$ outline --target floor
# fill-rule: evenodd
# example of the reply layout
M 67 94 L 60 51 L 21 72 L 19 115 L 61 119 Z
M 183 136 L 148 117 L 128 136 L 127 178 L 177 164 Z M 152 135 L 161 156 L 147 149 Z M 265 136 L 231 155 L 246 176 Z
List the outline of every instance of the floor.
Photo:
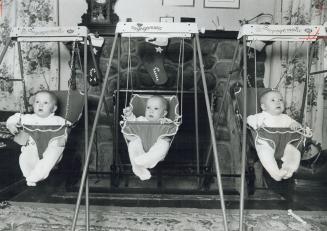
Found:
M 90 188 L 90 203 L 94 205 L 134 206 L 149 207 L 182 207 L 205 208 L 220 208 L 220 202 L 219 197 L 214 190 L 210 192 L 192 191 L 177 191 L 174 193 L 167 191 L 160 193 L 146 189 L 138 190 L 108 189 L 110 184 L 107 178 L 102 178 L 90 176 L 89 182 Z M 327 180 L 313 177 L 312 179 L 295 179 L 291 185 L 292 190 L 284 186 L 278 190 L 274 190 L 263 188 L 257 188 L 254 194 L 247 197 L 244 202 L 245 209 L 288 209 L 310 211 L 327 211 Z M 53 173 L 46 181 L 42 182 L 36 187 L 27 187 L 22 179 L 15 187 L 20 189 L 5 199 L 10 201 L 56 203 L 76 204 L 78 186 L 67 188 L 65 184 L 65 177 L 57 173 Z M 224 192 L 225 205 L 227 209 L 239 209 L 239 193 Z
M 163 185 L 159 190 L 155 176 L 152 180 L 145 182 L 141 182 L 132 176 L 122 180 L 119 188 L 111 187 L 110 178 L 109 176 L 90 175 L 89 181 L 90 189 L 90 204 L 97 205 L 132 206 L 159 207 L 182 207 L 205 208 L 220 208 L 220 202 L 217 189 L 213 186 L 211 190 L 198 189 L 197 180 L 191 177 L 175 177 L 169 176 L 163 179 Z M 302 165 L 291 183 L 276 184 L 275 187 L 263 188 L 264 187 L 256 188 L 254 194 L 245 198 L 244 205 L 245 209 L 287 209 L 311 211 L 327 211 L 327 178 L 325 177 L 327 173 L 327 153 L 323 152 L 313 169 L 308 165 Z M 27 187 L 22 177 L 17 175 L 20 170 L 17 164 L 18 160 L 18 155 L 14 155 L 10 148 L 0 154 L 6 159 L 5 163 L 0 161 L 0 201 L 15 201 L 75 204 L 79 187 L 79 177 L 71 177 L 71 173 L 64 173 L 60 168 L 52 172 L 47 180 L 39 183 L 37 187 Z M 227 209 L 238 209 L 240 198 L 238 191 L 229 190 L 224 187 L 224 194 L 225 204 Z M 230 180 L 223 177 L 223 185 L 225 186 Z M 211 185 L 218 185 L 215 181 Z

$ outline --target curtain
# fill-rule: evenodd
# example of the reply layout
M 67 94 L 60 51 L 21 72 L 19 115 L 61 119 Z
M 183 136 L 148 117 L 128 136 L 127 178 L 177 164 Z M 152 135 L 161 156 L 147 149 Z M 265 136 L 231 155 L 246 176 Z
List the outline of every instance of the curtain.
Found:
M 58 43 L 22 43 L 23 72 L 25 81 L 27 102 L 36 91 L 42 89 L 57 90 L 59 81 L 58 48 Z M 11 29 L 16 26 L 23 27 L 56 26 L 58 21 L 57 16 L 57 0 L 19 0 L 15 1 L 9 0 L 2 0 L 2 5 L 0 21 L 0 31 L 1 35 L 0 46 L 1 52 L 4 47 L 5 42 L 10 34 Z M 22 81 L 7 81 L 7 79 L 21 79 L 17 47 L 13 42 L 6 53 L 0 68 L 0 76 L 4 78 L 0 80 L 0 110 L 9 111 L 25 111 L 23 100 L 25 97 L 23 93 L 23 85 Z
M 18 92 L 14 90 L 14 82 L 5 80 L 10 79 L 14 79 L 14 72 L 16 64 L 18 64 L 14 61 L 15 53 L 14 45 L 10 45 L 0 67 L 0 110 L 7 110 L 9 111 L 15 108 L 19 108 L 19 94 L 15 94 Z M 16 13 L 15 9 L 16 7 L 16 1 L 4 0 L 1 2 L 0 33 L 1 37 L 0 42 L 0 50 L 2 51 L 5 45 L 7 40 L 10 33 L 11 28 L 15 25 Z M 7 100 L 11 98 L 13 100 Z
M 276 88 L 282 93 L 286 103 L 286 113 L 306 126 L 312 128 L 313 132 L 313 140 L 321 144 L 323 149 L 327 149 L 327 139 L 325 129 L 327 121 L 327 115 L 324 111 L 323 87 L 324 81 L 324 74 L 312 75 L 307 78 L 308 65 L 309 49 L 309 42 L 275 42 L 266 48 L 267 58 L 265 65 L 266 69 L 264 79 L 264 86 L 272 88 Z M 323 0 L 276 0 L 276 4 L 274 18 L 276 24 L 291 25 L 320 25 L 324 23 L 324 18 L 326 14 L 327 1 Z M 326 69 L 325 61 L 327 61 L 325 42 L 319 39 L 319 42 L 313 46 L 313 58 L 310 72 Z M 308 88 L 305 92 L 305 85 L 307 81 Z

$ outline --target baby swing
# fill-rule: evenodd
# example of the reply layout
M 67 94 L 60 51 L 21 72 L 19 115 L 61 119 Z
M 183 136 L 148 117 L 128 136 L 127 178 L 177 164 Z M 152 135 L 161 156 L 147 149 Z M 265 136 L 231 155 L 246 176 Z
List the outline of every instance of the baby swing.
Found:
M 257 47 L 258 43 L 256 42 L 267 41 L 302 41 L 313 42 L 325 35 L 325 30 L 323 26 L 301 25 L 255 25 L 247 24 L 242 26 L 239 32 L 238 39 L 242 40 L 243 46 L 243 82 L 242 91 L 238 85 L 232 92 L 236 97 L 236 109 L 238 117 L 242 111 L 243 113 L 241 117 L 243 122 L 242 127 L 242 172 L 241 187 L 240 210 L 240 231 L 243 227 L 244 192 L 244 185 L 246 162 L 246 157 L 247 125 L 246 121 L 247 115 L 252 112 L 253 113 L 258 111 L 258 97 L 260 94 L 257 86 L 256 73 L 256 66 L 254 73 L 255 79 L 254 81 L 255 85 L 251 92 L 248 90 L 247 55 L 246 45 Z M 277 134 L 282 136 L 287 135 L 291 137 L 281 137 L 284 139 L 293 139 L 294 135 L 300 141 L 313 135 L 310 129 L 305 129 L 292 132 L 288 129 L 282 130 L 278 128 L 274 130 L 268 127 L 264 133 L 273 135 Z M 304 106 L 307 102 L 308 90 L 308 83 L 313 52 L 309 52 L 309 47 L 308 45 L 307 56 L 307 68 L 305 88 L 303 98 Z M 254 137 L 260 136 L 260 132 L 254 131 Z M 305 127 L 306 124 L 306 118 L 304 113 L 304 118 L 302 123 Z M 254 52 L 254 64 L 256 65 L 256 52 Z M 239 104 L 238 100 L 243 101 L 243 105 Z M 251 44 L 247 44 L 249 40 Z M 266 90 L 265 88 L 260 91 Z
M 135 136 L 140 137 L 143 143 L 143 147 L 145 151 L 148 151 L 152 145 L 156 142 L 158 138 L 171 137 L 175 136 L 177 132 L 180 125 L 180 121 L 181 117 L 178 112 L 179 110 L 179 104 L 177 96 L 164 96 L 167 101 L 169 106 L 167 118 L 173 121 L 168 123 L 152 122 L 129 121 L 125 119 L 122 122 L 122 128 L 121 130 L 125 138 L 126 143 L 128 143 L 128 139 L 125 137 L 131 136 Z M 151 97 L 151 95 L 144 95 L 134 94 L 131 99 L 129 105 L 133 108 L 133 112 L 136 117 L 144 115 L 146 104 L 147 99 Z
M 62 117 L 66 120 L 66 124 L 62 125 L 31 125 L 23 124 L 20 131 L 14 138 L 15 142 L 21 145 L 25 145 L 30 135 L 36 142 L 37 147 L 40 159 L 43 159 L 42 154 L 47 147 L 49 142 L 53 139 L 68 135 L 72 127 L 76 125 L 80 118 L 82 114 L 84 102 L 84 95 L 79 92 L 79 91 L 71 89 L 67 91 L 52 91 L 56 96 L 58 100 L 58 112 L 55 113 Z
M 197 25 L 194 23 L 150 23 L 124 22 L 119 22 L 116 27 L 115 36 L 113 42 L 101 93 L 91 133 L 81 181 L 74 216 L 72 230 L 75 230 L 79 209 L 82 197 L 83 189 L 87 183 L 86 179 L 93 141 L 100 113 L 103 103 L 107 85 L 109 80 L 113 80 L 117 79 L 117 95 L 119 92 L 119 76 L 115 75 L 109 78 L 109 72 L 111 67 L 117 40 L 119 36 L 130 38 L 134 37 L 149 38 L 154 41 L 158 38 L 190 38 L 194 36 L 193 40 L 194 54 L 194 68 L 196 68 L 197 64 L 196 60 L 198 55 L 200 67 L 207 112 L 209 122 L 211 139 L 213 144 L 213 151 L 217 177 L 217 181 L 221 207 L 223 215 L 224 229 L 228 231 L 224 198 L 223 194 L 217 149 L 217 147 L 211 114 L 207 86 L 203 66 L 202 54 L 201 53 L 199 37 L 199 31 Z M 157 79 L 156 74 L 160 73 L 160 65 L 153 67 L 152 72 L 154 79 L 159 85 L 165 82 L 161 79 Z M 174 114 L 177 110 L 176 116 L 173 116 L 174 122 L 175 120 L 174 127 L 181 123 L 177 109 L 175 110 L 179 106 L 170 106 L 170 112 L 174 107 Z M 114 104 L 119 105 L 119 94 Z M 134 97 L 131 103 L 138 101 L 137 96 Z M 118 134 L 117 129 L 115 127 L 115 135 L 117 138 Z M 172 134 L 177 132 L 178 128 L 174 128 Z M 120 49 L 118 49 L 118 59 L 120 53 Z M 176 100 L 172 100 L 171 103 L 174 101 L 178 102 L 176 96 Z M 117 120 L 120 115 L 115 115 Z M 134 109 L 139 108 L 137 104 Z M 196 71 L 194 71 L 194 76 L 196 76 Z M 126 95 L 126 105 L 127 103 L 127 93 Z M 130 68 L 130 59 L 128 65 Z M 124 127 L 130 127 L 128 124 Z
M 254 129 L 249 126 L 247 127 L 251 133 L 254 140 L 252 143 L 254 146 L 253 142 L 257 142 L 257 138 L 266 139 L 274 149 L 276 149 L 275 155 L 275 159 L 280 160 L 281 157 L 286 144 L 290 143 L 297 147 L 300 151 L 303 150 L 306 140 L 306 138 L 312 137 L 312 131 L 308 128 L 305 129 L 303 128 L 296 130 L 292 130 L 288 128 L 264 127 Z M 247 91 L 247 102 L 248 100 L 247 114 L 250 115 L 256 114 L 260 111 L 258 102 L 259 100 L 259 96 L 272 89 L 262 88 L 248 88 Z M 243 120 L 242 114 L 243 110 L 242 100 L 244 99 L 244 92 L 242 87 L 237 83 L 236 86 L 231 86 L 232 93 L 236 100 L 235 103 L 235 113 L 237 117 Z M 256 103 L 249 103 L 254 102 Z
M 179 83 L 181 83 L 180 90 L 181 99 L 183 99 L 183 79 L 184 45 L 184 39 L 181 39 L 179 53 L 179 61 L 177 71 L 177 86 L 175 95 L 162 95 L 168 101 L 168 113 L 166 117 L 172 122 L 165 123 L 155 122 L 128 121 L 123 115 L 123 121 L 121 121 L 121 130 L 127 145 L 129 141 L 126 137 L 132 136 L 141 138 L 144 150 L 147 152 L 154 143 L 160 138 L 170 138 L 170 144 L 172 143 L 173 139 L 177 132 L 182 120 L 182 116 L 178 113 L 181 108 L 181 115 L 183 105 L 180 105 L 177 96 L 179 92 Z M 160 85 L 166 82 L 167 79 L 163 64 L 163 56 L 159 52 L 150 52 L 162 46 L 151 46 L 147 57 L 143 57 L 147 60 L 145 62 L 150 74 L 154 76 L 153 80 L 156 85 Z M 133 85 L 129 91 L 129 82 L 132 82 L 132 75 L 130 63 L 130 39 L 129 37 L 128 66 L 126 84 L 127 87 L 125 101 L 125 108 L 127 105 L 127 95 L 130 90 L 132 94 L 129 104 L 132 109 L 136 117 L 143 116 L 146 108 L 146 102 L 152 95 L 148 95 L 134 94 Z M 153 38 L 154 41 L 160 38 Z
M 24 77 L 23 72 L 23 66 L 21 50 L 21 42 L 42 42 L 65 41 L 74 41 L 70 66 L 71 74 L 70 72 L 69 91 L 51 91 L 58 97 L 58 111 L 56 113 L 74 126 L 81 116 L 84 104 L 84 98 L 85 96 L 75 89 L 72 89 L 71 85 L 73 77 L 72 75 L 75 53 L 75 47 L 76 41 L 82 41 L 83 37 L 86 39 L 87 35 L 87 31 L 85 27 L 67 28 L 53 27 L 55 28 L 13 28 L 13 29 L 10 35 L 10 40 L 8 40 L 4 49 L 1 54 L 0 65 L 11 41 L 16 41 L 18 46 L 19 63 L 20 65 L 21 79 L 23 86 L 23 95 L 25 111 L 28 111 L 28 107 Z M 68 134 L 70 126 L 67 121 L 66 125 L 59 126 L 37 125 L 30 125 L 22 124 L 19 133 L 14 137 L 14 141 L 21 145 L 25 145 L 30 135 L 36 142 L 40 159 L 42 159 L 42 154 L 47 147 L 50 140 L 57 138 L 64 135 Z M 8 133 L 8 131 L 2 131 L 2 135 L 7 133 L 7 138 L 13 138 Z

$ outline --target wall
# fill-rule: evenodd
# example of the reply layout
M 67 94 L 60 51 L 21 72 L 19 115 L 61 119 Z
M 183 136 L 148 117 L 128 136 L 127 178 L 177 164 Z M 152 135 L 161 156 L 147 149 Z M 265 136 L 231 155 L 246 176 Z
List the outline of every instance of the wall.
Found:
M 162 0 L 118 0 L 115 6 L 115 12 L 123 22 L 126 18 L 132 18 L 133 21 L 159 21 L 159 16 L 167 16 L 167 15 L 175 17 L 175 22 L 179 22 L 180 17 L 196 17 L 199 27 L 205 27 L 206 29 L 215 30 L 215 26 L 212 20 L 217 24 L 217 16 L 219 17 L 220 25 L 227 30 L 239 30 L 239 20 L 244 19 L 249 19 L 261 13 L 269 13 L 273 14 L 275 6 L 275 1 L 269 0 L 240 0 L 240 9 L 216 8 L 204 8 L 203 5 L 204 0 L 195 0 L 195 7 L 189 7 L 162 6 Z M 72 0 L 68 1 L 64 0 L 59 0 L 59 21 L 60 25 L 75 25 L 80 22 L 80 16 L 86 12 L 86 1 L 80 0 Z
M 220 29 L 231 30 L 237 31 L 239 28 L 239 20 L 252 18 L 260 13 L 269 13 L 273 14 L 276 1 L 266 0 L 245 0 L 240 0 L 240 9 L 216 8 L 204 8 L 203 5 L 204 0 L 195 0 L 195 7 L 186 7 L 164 6 L 162 4 L 163 0 L 137 0 L 137 5 L 135 4 L 136 0 L 117 0 L 115 7 L 115 12 L 119 17 L 121 21 L 125 21 L 128 18 L 132 18 L 133 21 L 152 21 L 154 22 L 159 21 L 159 17 L 164 16 L 172 16 L 175 18 L 175 22 L 179 22 L 180 17 L 196 17 L 199 28 L 203 27 L 209 30 L 213 30 L 217 29 L 214 24 L 218 25 L 217 16 L 219 17 L 219 21 Z M 81 23 L 81 17 L 87 10 L 87 5 L 86 0 L 58 0 L 59 18 L 59 26 L 69 26 Z M 68 64 L 69 60 L 69 55 L 67 50 L 62 44 L 60 47 L 61 56 L 60 67 L 60 73 L 61 79 L 60 88 L 65 89 L 67 84 L 65 77 L 69 72 L 69 68 Z
M 81 17 L 83 14 L 87 9 L 87 5 L 86 0 L 58 0 L 58 6 L 59 16 L 58 25 L 61 26 L 75 26 L 81 23 Z M 68 49 L 62 44 L 60 44 L 60 55 L 61 53 L 60 60 L 60 81 L 61 79 L 60 85 L 60 89 L 67 89 L 67 82 L 69 78 L 70 69 L 69 65 L 70 55 Z
M 59 10 L 59 25 L 62 26 L 69 26 L 76 25 L 81 22 L 81 18 L 82 14 L 86 12 L 87 8 L 87 5 L 86 0 L 68 0 L 70 1 L 64 0 L 58 0 Z
M 137 0 L 137 8 L 135 5 L 135 0 L 120 0 L 116 3 L 115 10 L 116 14 L 123 20 L 126 18 L 132 18 L 133 21 L 159 21 L 159 17 L 168 15 L 175 17 L 175 21 L 179 23 L 180 17 L 195 17 L 200 28 L 205 27 L 206 29 L 215 30 L 215 26 L 212 20 L 217 24 L 217 16 L 219 17 L 220 25 L 227 30 L 238 30 L 239 26 L 239 20 L 244 18 L 249 19 L 263 12 L 272 14 L 274 10 L 274 5 L 275 1 L 267 0 L 240 0 L 240 9 L 216 8 L 204 8 L 203 5 L 204 0 L 195 0 L 195 7 L 162 6 L 162 0 Z

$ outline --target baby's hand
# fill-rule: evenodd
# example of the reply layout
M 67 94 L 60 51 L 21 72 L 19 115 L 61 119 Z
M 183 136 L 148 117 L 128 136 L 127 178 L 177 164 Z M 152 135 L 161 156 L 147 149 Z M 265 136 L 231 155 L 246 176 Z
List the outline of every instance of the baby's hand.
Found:
M 132 107 L 127 107 L 123 109 L 123 114 L 127 117 L 131 116 L 132 112 Z
M 302 128 L 301 124 L 297 122 L 292 122 L 294 123 L 290 124 L 290 128 L 293 130 L 297 130 L 301 128 Z
M 7 124 L 6 128 L 7 126 L 7 128 L 10 132 L 11 133 L 14 135 L 15 135 L 19 132 L 18 127 L 19 127 L 18 124 Z
M 164 124 L 172 122 L 167 118 L 160 118 L 159 120 L 160 124 Z

